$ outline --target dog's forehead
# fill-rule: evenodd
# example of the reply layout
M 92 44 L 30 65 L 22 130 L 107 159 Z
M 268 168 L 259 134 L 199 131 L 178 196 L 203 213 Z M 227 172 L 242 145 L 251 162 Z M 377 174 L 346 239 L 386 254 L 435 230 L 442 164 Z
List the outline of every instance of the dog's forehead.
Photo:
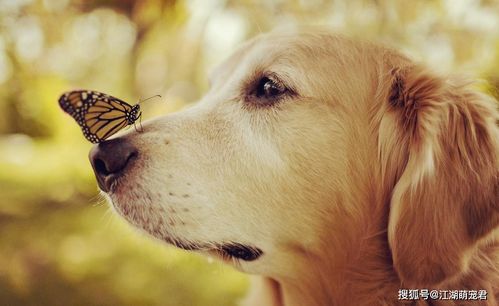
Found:
M 234 68 L 246 55 L 262 37 L 258 36 L 254 38 L 245 42 L 241 45 L 227 58 L 213 68 L 209 73 L 209 78 L 212 80 L 222 75 L 227 74 L 227 72 L 233 70 Z
M 321 46 L 327 42 L 327 39 L 315 39 L 306 33 L 269 33 L 262 34 L 244 43 L 229 57 L 211 71 L 209 75 L 210 80 L 227 76 L 243 65 L 247 65 L 245 71 L 251 71 L 260 68 L 264 68 L 284 64 L 299 65 L 305 57 L 313 56 L 313 53 L 322 50 Z

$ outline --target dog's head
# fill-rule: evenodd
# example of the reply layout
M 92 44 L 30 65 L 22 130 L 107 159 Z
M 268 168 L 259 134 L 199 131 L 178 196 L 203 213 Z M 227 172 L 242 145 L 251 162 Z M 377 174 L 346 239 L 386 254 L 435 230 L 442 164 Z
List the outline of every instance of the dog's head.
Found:
M 489 234 L 497 224 L 497 141 L 496 114 L 493 106 L 485 98 L 432 75 L 391 50 L 323 33 L 264 34 L 248 42 L 214 71 L 210 78 L 211 88 L 201 100 L 191 108 L 144 123 L 142 132 L 132 131 L 98 145 L 91 151 L 91 159 L 100 187 L 109 197 L 116 211 L 132 224 L 158 238 L 184 249 L 202 251 L 220 255 L 246 271 L 271 275 L 284 275 L 312 260 L 324 261 L 320 254 L 328 253 L 339 260 L 360 247 L 362 237 L 377 233 L 388 238 L 395 269 L 407 283 L 438 283 L 466 269 L 466 261 L 475 242 Z

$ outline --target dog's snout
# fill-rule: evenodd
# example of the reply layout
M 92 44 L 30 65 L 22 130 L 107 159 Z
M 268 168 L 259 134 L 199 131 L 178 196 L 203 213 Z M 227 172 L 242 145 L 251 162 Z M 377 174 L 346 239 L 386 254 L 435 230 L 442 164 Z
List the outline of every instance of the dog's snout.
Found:
M 104 191 L 109 191 L 113 182 L 122 174 L 129 165 L 130 161 L 138 156 L 138 150 L 129 142 L 121 138 L 109 140 L 98 144 L 93 147 L 89 153 L 89 157 L 100 188 Z

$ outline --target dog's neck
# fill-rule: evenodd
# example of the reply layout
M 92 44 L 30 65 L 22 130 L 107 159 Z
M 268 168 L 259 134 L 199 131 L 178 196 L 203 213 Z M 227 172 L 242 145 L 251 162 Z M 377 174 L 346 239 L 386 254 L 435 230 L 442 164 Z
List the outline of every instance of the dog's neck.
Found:
M 403 284 L 393 266 L 387 235 L 387 221 L 388 211 L 382 210 L 390 208 L 383 197 L 378 199 L 368 199 L 368 205 L 362 210 L 363 214 L 339 217 L 335 219 L 341 221 L 330 232 L 329 237 L 324 237 L 322 244 L 312 248 L 303 248 L 297 252 L 303 254 L 300 261 L 294 261 L 294 270 L 287 275 L 280 277 L 273 277 L 266 280 L 271 299 L 269 303 L 259 303 L 254 305 L 291 306 L 374 306 L 378 305 L 389 306 L 396 306 L 404 303 L 399 298 L 399 289 L 417 289 L 432 288 L 431 286 L 419 288 L 401 288 Z M 477 258 L 477 265 L 469 268 L 466 275 L 457 280 L 451 280 L 445 284 L 443 288 L 466 288 L 467 284 L 475 284 L 476 288 L 486 289 L 490 293 L 489 300 L 480 302 L 476 305 L 496 305 L 496 282 L 481 278 L 481 266 L 486 266 L 483 260 L 494 257 L 497 246 L 492 245 L 483 247 L 480 251 L 484 259 Z M 418 300 L 419 305 L 430 305 L 430 301 Z M 373 203 L 382 203 L 377 206 Z
M 391 268 L 391 260 L 386 239 L 386 233 L 379 231 L 375 233 L 366 233 L 362 235 L 350 237 L 350 246 L 345 245 L 343 250 L 330 250 L 321 254 L 308 255 L 309 260 L 302 263 L 302 269 L 297 265 L 296 275 L 300 275 L 297 279 L 281 278 L 274 279 L 279 285 L 274 287 L 280 289 L 276 294 L 281 296 L 275 300 L 281 301 L 281 306 L 293 306 L 306 305 L 313 306 L 326 305 L 355 306 L 367 305 L 374 300 L 379 301 L 384 301 L 385 305 L 396 305 L 398 296 L 399 282 L 395 272 Z
M 274 277 L 274 301 L 279 301 L 278 306 L 294 306 L 305 305 L 312 306 L 327 305 L 354 306 L 371 305 L 372 301 L 380 301 L 380 305 L 399 305 L 398 294 L 400 283 L 396 273 L 393 269 L 391 254 L 389 249 L 386 229 L 387 225 L 388 206 L 383 198 L 373 199 L 365 199 L 364 215 L 346 215 L 341 218 L 335 218 L 341 222 L 330 229 L 328 237 L 324 237 L 322 243 L 314 248 L 307 248 L 302 250 L 302 262 L 296 265 L 292 274 L 298 277 Z

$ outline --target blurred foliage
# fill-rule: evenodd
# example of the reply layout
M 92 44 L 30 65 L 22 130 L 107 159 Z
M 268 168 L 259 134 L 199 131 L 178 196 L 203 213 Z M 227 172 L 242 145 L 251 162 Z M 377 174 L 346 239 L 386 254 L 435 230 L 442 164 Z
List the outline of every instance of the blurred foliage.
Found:
M 455 71 L 488 80 L 486 90 L 499 97 L 499 0 L 462 0 L 422 1 L 372 0 L 339 1 L 317 0 L 276 0 L 270 1 L 236 0 L 74 0 L 0 0 L 0 305 L 235 305 L 247 288 L 246 277 L 229 268 L 188 253 L 164 246 L 139 234 L 110 212 L 97 195 L 97 188 L 86 156 L 90 147 L 73 121 L 58 109 L 57 100 L 62 91 L 77 88 L 100 90 L 130 102 L 157 94 L 164 95 L 162 101 L 144 104 L 144 118 L 175 111 L 200 97 L 207 87 L 206 72 L 245 39 L 274 28 L 302 25 L 323 25 L 352 36 L 382 41 L 394 46 L 441 72 Z

